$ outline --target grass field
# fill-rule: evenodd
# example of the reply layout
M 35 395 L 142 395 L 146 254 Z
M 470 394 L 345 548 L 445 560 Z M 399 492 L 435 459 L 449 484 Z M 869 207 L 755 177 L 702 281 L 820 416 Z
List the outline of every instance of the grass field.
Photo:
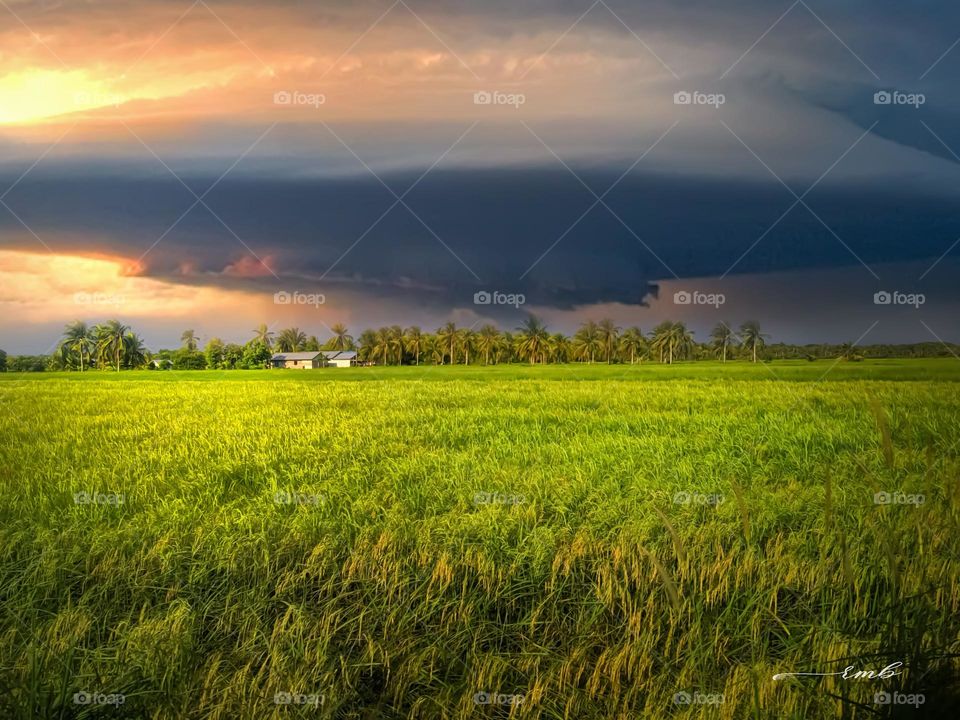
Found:
M 960 361 L 948 360 L 586 367 L 357 368 L 352 370 L 0 374 L 0 717 L 311 718 L 831 718 L 944 716 L 960 702 Z M 901 674 L 886 680 L 796 677 L 773 681 L 776 673 L 879 669 L 899 660 Z M 923 704 L 876 704 L 875 692 L 923 694 Z M 88 705 L 74 699 L 83 693 L 103 693 Z

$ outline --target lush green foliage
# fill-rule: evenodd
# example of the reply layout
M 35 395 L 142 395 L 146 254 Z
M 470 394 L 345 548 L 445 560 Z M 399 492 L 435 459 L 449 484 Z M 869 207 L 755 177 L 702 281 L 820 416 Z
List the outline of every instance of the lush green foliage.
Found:
M 478 691 L 524 695 L 514 717 L 589 719 L 653 717 L 850 718 L 858 701 L 883 714 L 898 709 L 871 704 L 879 687 L 926 693 L 919 716 L 932 717 L 955 704 L 960 628 L 960 403 L 956 360 L 909 363 L 828 363 L 721 364 L 452 368 L 363 368 L 311 372 L 54 374 L 0 378 L 0 468 L 7 490 L 0 498 L 0 717 L 74 717 L 73 692 L 125 693 L 125 718 L 466 718 L 507 716 L 508 707 L 474 705 Z M 772 681 L 773 673 L 879 668 L 899 659 L 910 668 L 892 684 L 820 679 Z M 325 696 L 318 709 L 274 705 L 277 691 Z M 676 692 L 723 693 L 719 706 L 676 705 Z M 875 505 L 879 491 L 924 494 L 923 505 Z M 74 493 L 123 494 L 123 503 L 75 504 Z M 681 494 L 723 497 L 720 503 L 674 502 Z
M 533 364 L 596 363 L 642 363 L 650 360 L 668 364 L 683 360 L 730 359 L 742 358 L 755 362 L 773 359 L 839 359 L 856 362 L 867 358 L 908 358 L 958 357 L 959 347 L 937 342 L 859 347 L 851 343 L 810 345 L 766 344 L 767 335 L 754 320 L 743 323 L 738 332 L 722 321 L 715 326 L 707 343 L 699 344 L 684 323 L 665 321 L 646 334 L 636 326 L 624 330 L 608 319 L 585 322 L 572 337 L 550 332 L 538 318 L 531 316 L 514 332 L 503 332 L 489 323 L 478 330 L 458 327 L 451 321 L 431 335 L 414 326 L 404 329 L 397 325 L 362 331 L 357 341 L 340 322 L 329 328 L 331 334 L 325 343 L 295 327 L 283 329 L 276 335 L 263 323 L 245 345 L 225 344 L 220 338 L 212 337 L 200 353 L 197 335 L 191 328 L 182 333 L 180 350 L 161 349 L 155 355 L 145 348 L 140 337 L 116 320 L 91 328 L 80 320 L 67 325 L 55 355 L 12 358 L 10 369 L 20 371 L 107 369 L 257 369 L 268 367 L 272 352 L 287 352 L 358 349 L 358 359 L 362 364 L 389 365 L 496 364 L 526 362 Z

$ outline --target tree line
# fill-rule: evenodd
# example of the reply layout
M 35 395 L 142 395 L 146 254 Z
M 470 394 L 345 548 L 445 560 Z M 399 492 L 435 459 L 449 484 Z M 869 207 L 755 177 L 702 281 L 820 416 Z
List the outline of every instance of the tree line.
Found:
M 398 325 L 365 330 L 355 339 L 340 322 L 331 327 L 331 336 L 323 342 L 293 326 L 275 333 L 262 323 L 243 346 L 213 337 L 202 348 L 194 330 L 183 331 L 180 348 L 151 352 L 138 334 L 118 320 L 92 326 L 78 320 L 67 325 L 55 351 L 51 355 L 9 357 L 0 349 L 0 371 L 163 369 L 261 369 L 269 366 L 273 353 L 330 350 L 356 350 L 360 363 L 380 365 L 463 364 L 487 365 L 520 362 L 535 364 L 562 363 L 673 363 L 677 361 L 715 359 L 723 362 L 739 359 L 755 362 L 776 359 L 816 359 L 837 358 L 854 361 L 869 357 L 937 357 L 957 352 L 939 343 L 857 346 L 850 344 L 770 345 L 758 322 L 746 321 L 735 330 L 727 323 L 717 323 L 704 343 L 695 342 L 694 333 L 681 322 L 664 321 L 645 334 L 639 327 L 620 328 L 611 319 L 585 321 L 572 336 L 550 332 L 540 319 L 531 315 L 513 331 L 503 331 L 490 323 L 476 329 L 448 323 L 431 334 L 414 325 L 405 329 Z

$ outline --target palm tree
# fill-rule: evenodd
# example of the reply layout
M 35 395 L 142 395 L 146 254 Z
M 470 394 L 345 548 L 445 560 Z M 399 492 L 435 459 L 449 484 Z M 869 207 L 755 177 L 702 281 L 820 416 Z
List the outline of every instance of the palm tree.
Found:
M 718 357 L 722 357 L 723 362 L 727 361 L 728 348 L 736 343 L 736 335 L 728 324 L 721 322 L 716 325 L 711 334 L 711 345 Z
M 254 331 L 252 342 L 257 342 L 262 343 L 269 348 L 273 348 L 273 331 L 268 327 L 266 323 L 260 323 Z
M 125 357 L 124 361 L 127 366 L 133 368 L 142 366 L 147 361 L 147 351 L 142 340 L 136 333 L 129 331 L 124 338 L 124 353 Z
M 198 345 L 198 340 L 193 329 L 188 329 L 183 332 L 181 336 L 181 342 L 183 343 L 183 347 L 191 352 L 196 352 Z
M 498 344 L 495 351 L 495 362 L 510 362 L 513 360 L 516 341 L 513 335 L 508 331 L 504 331 Z
M 390 332 L 388 328 L 382 327 L 375 332 L 373 348 L 373 357 L 374 361 L 382 359 L 384 365 L 389 365 L 390 357 L 390 351 L 391 343 Z
M 554 362 L 563 363 L 567 363 L 570 355 L 571 346 L 569 339 L 561 333 L 556 333 L 551 336 L 548 343 L 551 357 Z
M 671 333 L 670 352 L 670 363 L 675 358 L 686 358 L 690 357 L 694 350 L 696 344 L 693 339 L 693 333 L 687 328 L 683 322 L 677 322 L 673 324 Z
M 477 349 L 484 354 L 484 365 L 489 365 L 490 357 L 491 353 L 495 351 L 501 339 L 499 330 L 493 324 L 485 324 L 479 331 L 477 337 Z
M 519 356 L 528 358 L 531 365 L 539 359 L 541 363 L 545 362 L 549 334 L 546 328 L 538 318 L 531 314 L 517 330 L 521 333 L 517 338 L 516 343 L 517 352 Z
M 749 321 L 742 324 L 740 328 L 740 334 L 743 345 L 751 351 L 752 357 L 752 362 L 757 362 L 757 351 L 765 346 L 765 338 L 770 337 L 762 333 L 759 323 L 755 321 Z
M 651 347 L 658 354 L 660 364 L 665 362 L 665 355 L 670 343 L 670 337 L 672 330 L 674 324 L 670 321 L 664 321 L 655 327 L 652 332 L 651 339 Z
M 419 366 L 419 360 L 421 351 L 424 345 L 424 336 L 421 330 L 418 326 L 411 326 L 405 330 L 405 340 L 407 349 L 414 353 L 415 357 L 415 365 Z
M 455 323 L 449 322 L 444 326 L 436 331 L 437 339 L 444 347 L 449 347 L 450 360 L 450 364 L 455 364 L 455 346 L 457 339 L 457 329 Z
M 70 353 L 77 353 L 80 364 L 80 371 L 84 372 L 84 359 L 90 352 L 92 348 L 92 342 L 91 330 L 85 322 L 77 320 L 65 327 L 62 343 L 62 347 Z
M 630 363 L 634 364 L 635 360 L 638 355 L 642 356 L 646 348 L 646 341 L 640 328 L 636 327 L 630 327 L 621 335 L 619 346 L 622 353 L 629 353 L 630 359 Z
M 255 335 L 252 342 L 259 342 L 263 344 L 268 348 L 271 348 L 273 343 L 273 332 L 269 330 L 268 326 L 264 323 L 261 323 L 255 331 Z
M 354 345 L 354 338 L 348 334 L 348 329 L 341 323 L 336 323 L 330 329 L 334 336 L 329 343 L 329 349 L 342 351 L 353 349 Z
M 460 346 L 464 354 L 464 364 L 469 365 L 470 361 L 470 350 L 475 346 L 476 340 L 476 335 L 471 328 L 464 328 L 459 331 L 458 336 Z
M 607 364 L 610 364 L 617 342 L 618 336 L 621 328 L 616 326 L 614 322 L 610 319 L 604 319 L 597 325 L 598 334 L 598 338 L 604 351 Z
M 277 337 L 276 348 L 279 352 L 297 352 L 303 350 L 307 340 L 305 333 L 295 327 L 282 330 Z
M 394 325 L 387 328 L 388 337 L 388 341 L 390 349 L 396 352 L 398 366 L 402 364 L 404 349 L 404 335 L 401 326 Z
M 691 333 L 682 322 L 665 321 L 654 328 L 652 343 L 653 349 L 658 352 L 661 363 L 672 364 L 675 358 L 688 357 L 693 349 L 695 344 Z
M 446 342 L 437 334 L 426 335 L 426 351 L 430 353 L 433 359 L 434 364 L 442 365 L 446 354 Z
M 94 330 L 96 349 L 99 361 L 114 364 L 117 372 L 119 372 L 125 346 L 125 336 L 130 329 L 116 320 L 110 320 L 106 324 L 97 326 Z
M 360 348 L 359 355 L 360 359 L 364 361 L 374 361 L 374 350 L 376 343 L 376 333 L 371 329 L 366 329 L 361 334 L 359 338 L 359 344 Z
M 593 363 L 596 352 L 601 349 L 602 345 L 600 338 L 600 332 L 599 327 L 593 320 L 588 320 L 579 328 L 573 339 L 573 348 L 576 355 L 581 361 L 587 358 Z

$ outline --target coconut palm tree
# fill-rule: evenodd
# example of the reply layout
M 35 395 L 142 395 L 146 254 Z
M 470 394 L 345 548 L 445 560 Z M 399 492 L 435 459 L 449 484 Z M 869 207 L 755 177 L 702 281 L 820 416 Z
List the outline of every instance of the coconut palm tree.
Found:
M 498 344 L 495 351 L 495 362 L 511 362 L 514 358 L 514 354 L 516 343 L 516 339 L 510 331 L 504 331 Z
M 619 347 L 621 352 L 625 354 L 629 354 L 631 364 L 634 364 L 637 356 L 642 356 L 646 349 L 646 341 L 640 328 L 636 327 L 631 327 L 626 330 L 620 338 Z
M 195 352 L 198 347 L 198 341 L 194 329 L 189 329 L 182 332 L 181 339 L 184 348 L 191 352 Z
M 129 330 L 124 337 L 124 361 L 127 366 L 133 368 L 142 367 L 147 361 L 147 352 L 142 339 L 135 333 Z
M 374 361 L 374 350 L 377 338 L 374 330 L 370 329 L 366 329 L 361 334 L 358 341 L 360 349 L 358 355 L 362 361 Z
M 273 343 L 273 332 L 269 330 L 267 324 L 261 323 L 255 331 L 255 335 L 252 342 L 260 342 L 268 348 L 271 348 Z
M 693 338 L 693 334 L 682 321 L 674 323 L 671 331 L 670 354 L 670 363 L 675 358 L 687 359 L 693 354 L 696 344 Z
M 436 335 L 438 340 L 444 347 L 449 349 L 450 360 L 450 364 L 455 364 L 455 350 L 457 339 L 457 329 L 455 323 L 449 322 L 437 330 Z
M 589 362 L 593 364 L 596 353 L 602 349 L 599 326 L 593 320 L 589 320 L 582 324 L 574 336 L 572 343 L 573 350 L 577 358 L 581 361 L 585 360 L 589 358 Z
M 569 339 L 561 333 L 556 333 L 551 336 L 548 343 L 549 350 L 551 359 L 555 362 L 562 363 L 568 362 L 571 350 L 571 345 Z
M 117 372 L 119 372 L 124 353 L 125 343 L 125 336 L 130 329 L 117 320 L 110 320 L 105 324 L 96 326 L 94 332 L 96 352 L 99 362 L 115 366 Z
M 78 320 L 69 324 L 65 327 L 63 339 L 61 343 L 62 348 L 68 353 L 76 353 L 79 359 L 80 371 L 84 372 L 84 360 L 91 352 L 93 345 L 93 341 L 90 328 L 85 322 Z
M 306 334 L 297 327 L 282 330 L 277 337 L 276 348 L 279 352 L 298 352 L 303 350 L 307 340 Z
M 493 324 L 486 324 L 478 331 L 476 345 L 479 352 L 483 353 L 484 359 L 484 365 L 489 365 L 491 353 L 495 352 L 501 340 L 500 332 Z
M 660 363 L 664 364 L 670 342 L 673 325 L 672 321 L 664 321 L 657 325 L 653 330 L 651 336 L 651 347 L 658 355 Z
M 426 336 L 426 350 L 431 356 L 435 365 L 442 365 L 446 354 L 446 350 L 447 346 L 445 341 L 436 334 L 430 334 Z
M 714 350 L 716 356 L 721 357 L 723 362 L 726 362 L 729 348 L 736 343 L 736 335 L 727 323 L 720 322 L 716 325 L 711 334 L 711 346 Z
M 425 343 L 425 337 L 421 330 L 418 326 L 411 326 L 405 330 L 405 341 L 407 349 L 415 355 L 415 365 L 419 365 L 420 355 Z
M 387 328 L 388 340 L 389 347 L 392 352 L 396 354 L 398 366 L 402 364 L 404 349 L 404 336 L 403 329 L 399 326 L 395 325 Z
M 695 344 L 691 333 L 682 322 L 665 321 L 657 326 L 653 331 L 652 348 L 658 353 L 661 363 L 671 364 L 677 358 L 684 358 L 690 355 L 693 350 Z
M 597 327 L 597 333 L 600 344 L 604 353 L 607 364 L 611 362 L 621 328 L 616 326 L 613 320 L 606 318 L 601 320 Z
M 748 348 L 752 355 L 752 362 L 757 362 L 757 352 L 765 346 L 765 338 L 770 337 L 762 333 L 759 323 L 755 321 L 747 321 L 740 326 L 740 336 L 744 347 Z
M 384 365 L 390 365 L 390 358 L 391 340 L 389 328 L 381 327 L 375 332 L 372 357 L 375 362 L 382 360 Z
M 342 351 L 353 349 L 354 345 L 354 341 L 353 337 L 349 335 L 347 327 L 341 323 L 336 323 L 330 329 L 333 335 L 329 344 L 329 349 Z
M 522 358 L 527 358 L 532 365 L 539 360 L 543 364 L 548 349 L 549 333 L 541 321 L 535 315 L 529 315 L 522 325 L 516 329 L 521 333 L 516 340 L 516 347 L 518 355 Z
M 464 364 L 469 365 L 470 361 L 470 352 L 474 347 L 476 343 L 476 333 L 470 328 L 464 328 L 459 331 L 458 336 L 460 346 L 464 354 Z

